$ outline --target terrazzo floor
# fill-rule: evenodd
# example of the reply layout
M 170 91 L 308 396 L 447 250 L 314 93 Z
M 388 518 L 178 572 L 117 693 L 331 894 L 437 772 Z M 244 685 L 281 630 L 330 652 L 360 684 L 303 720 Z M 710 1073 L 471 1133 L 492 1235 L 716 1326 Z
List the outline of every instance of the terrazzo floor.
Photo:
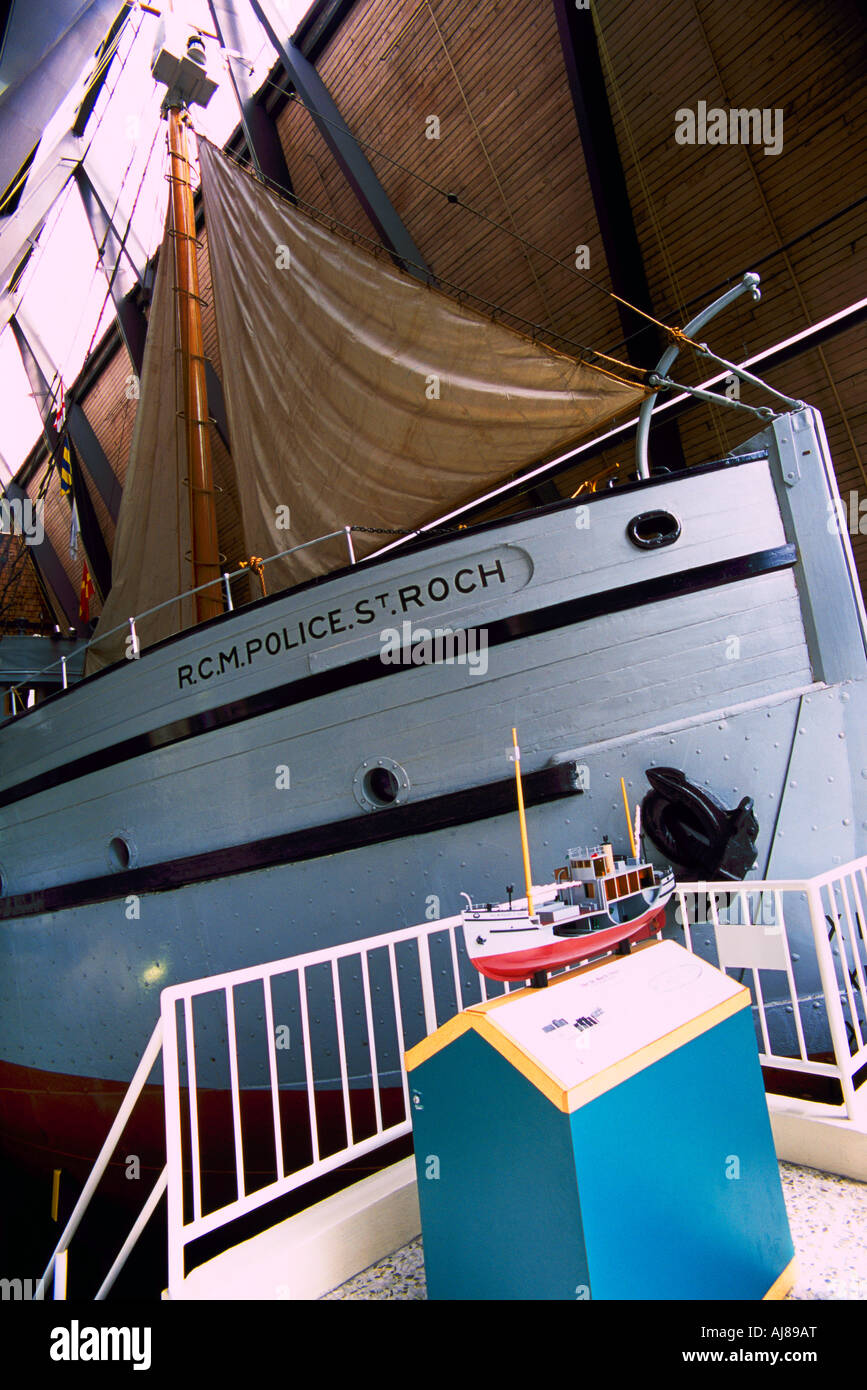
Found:
M 867 1300 L 867 1184 L 783 1162 L 780 1166 L 782 1184 L 798 1265 L 798 1280 L 787 1298 L 791 1300 Z M 325 1300 L 425 1300 L 426 1292 L 422 1245 L 420 1237 L 376 1265 L 364 1271 L 340 1287 L 323 1296 Z

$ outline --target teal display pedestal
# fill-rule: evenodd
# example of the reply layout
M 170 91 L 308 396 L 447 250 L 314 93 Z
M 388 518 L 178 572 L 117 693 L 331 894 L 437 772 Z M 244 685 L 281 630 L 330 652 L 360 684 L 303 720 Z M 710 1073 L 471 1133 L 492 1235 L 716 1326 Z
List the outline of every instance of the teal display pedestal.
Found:
M 428 1296 L 433 1299 L 758 1299 L 784 1296 L 795 1279 L 794 1259 L 746 989 L 672 942 L 662 942 L 577 972 L 540 990 L 524 990 L 464 1011 L 407 1054 Z

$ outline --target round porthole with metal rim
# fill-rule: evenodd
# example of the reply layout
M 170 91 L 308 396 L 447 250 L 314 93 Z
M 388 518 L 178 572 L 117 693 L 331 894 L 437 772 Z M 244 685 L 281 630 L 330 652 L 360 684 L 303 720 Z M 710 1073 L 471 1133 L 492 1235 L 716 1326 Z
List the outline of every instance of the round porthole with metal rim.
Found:
M 672 544 L 678 540 L 681 534 L 681 522 L 672 512 L 661 509 L 638 514 L 630 520 L 626 528 L 627 536 L 636 547 L 647 550 L 659 548 Z
M 130 832 L 126 830 L 121 830 L 110 839 L 107 849 L 107 861 L 110 868 L 116 872 L 121 872 L 136 866 L 137 861 L 137 851 Z
M 407 800 L 410 788 L 410 780 L 404 767 L 393 759 L 386 757 L 366 759 L 354 773 L 352 791 L 357 802 L 364 811 L 379 810 L 402 804 Z

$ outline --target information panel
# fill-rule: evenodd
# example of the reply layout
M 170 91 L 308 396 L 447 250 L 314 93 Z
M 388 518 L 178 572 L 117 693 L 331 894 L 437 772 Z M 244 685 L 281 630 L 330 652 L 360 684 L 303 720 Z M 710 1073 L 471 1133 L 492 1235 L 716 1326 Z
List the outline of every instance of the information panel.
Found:
M 743 986 L 674 942 L 666 941 L 627 956 L 619 957 L 581 976 L 551 985 L 489 1011 L 487 1020 L 529 1055 L 568 1090 L 697 1018 L 740 992 Z

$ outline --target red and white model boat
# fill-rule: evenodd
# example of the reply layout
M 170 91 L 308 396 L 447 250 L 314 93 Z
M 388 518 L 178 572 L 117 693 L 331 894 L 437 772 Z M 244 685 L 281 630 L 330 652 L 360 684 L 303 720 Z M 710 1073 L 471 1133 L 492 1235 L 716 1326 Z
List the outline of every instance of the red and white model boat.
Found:
M 506 982 L 530 979 L 535 986 L 546 985 L 548 971 L 576 963 L 617 947 L 627 951 L 631 941 L 645 938 L 662 927 L 665 907 L 676 886 L 672 868 L 659 871 L 638 856 L 635 842 L 641 843 L 638 812 L 634 834 L 624 782 L 620 779 L 633 858 L 615 859 L 612 846 L 607 840 L 593 849 L 569 850 L 567 866 L 554 872 L 559 886 L 555 898 L 535 911 L 520 771 L 520 755 L 516 730 L 512 729 L 517 795 L 527 896 L 526 906 L 512 906 L 511 897 L 508 904 L 474 904 L 466 893 L 467 907 L 462 913 L 466 949 L 474 967 L 488 978 Z
M 476 969 L 489 978 L 501 981 L 517 981 L 589 958 L 624 943 L 650 935 L 661 925 L 665 907 L 675 888 L 674 874 L 670 869 L 660 874 L 652 865 L 635 858 L 615 859 L 610 842 L 590 850 L 569 850 L 568 868 L 556 871 L 560 885 L 555 899 L 534 911 L 509 904 L 476 906 L 465 894 L 468 906 L 462 913 L 466 949 Z

